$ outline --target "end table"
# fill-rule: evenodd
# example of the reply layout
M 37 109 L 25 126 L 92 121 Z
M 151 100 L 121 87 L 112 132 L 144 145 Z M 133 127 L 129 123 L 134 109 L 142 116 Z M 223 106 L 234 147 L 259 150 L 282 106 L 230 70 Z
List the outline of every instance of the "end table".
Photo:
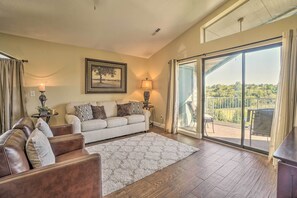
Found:
M 153 122 L 151 118 L 153 117 L 154 113 L 154 105 L 149 104 L 147 107 L 143 107 L 143 109 L 150 111 L 151 115 L 150 120 L 150 125 L 153 126 Z
M 48 113 L 47 115 L 41 115 L 38 113 L 32 114 L 31 117 L 34 118 L 41 118 L 45 119 L 46 122 L 49 123 L 51 117 L 59 115 L 59 114 L 60 113 L 56 112 L 53 114 Z

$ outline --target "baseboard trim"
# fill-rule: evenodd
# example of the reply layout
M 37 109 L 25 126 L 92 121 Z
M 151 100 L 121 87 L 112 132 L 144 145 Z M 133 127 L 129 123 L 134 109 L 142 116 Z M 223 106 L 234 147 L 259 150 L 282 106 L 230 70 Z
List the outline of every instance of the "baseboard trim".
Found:
M 165 124 L 164 124 L 157 122 L 153 121 L 153 125 L 163 129 L 165 129 Z

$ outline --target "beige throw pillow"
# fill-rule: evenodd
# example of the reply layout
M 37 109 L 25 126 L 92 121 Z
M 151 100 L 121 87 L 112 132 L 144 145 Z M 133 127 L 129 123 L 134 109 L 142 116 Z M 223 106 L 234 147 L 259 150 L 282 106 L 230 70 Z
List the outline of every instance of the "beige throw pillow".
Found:
M 34 126 L 37 128 L 42 132 L 43 132 L 46 137 L 53 137 L 53 134 L 48 124 L 41 118 L 40 117 L 37 121 L 36 125 Z
M 56 163 L 55 162 L 55 157 L 51 147 L 48 139 L 41 131 L 36 128 L 31 134 L 28 139 L 26 145 L 26 152 L 29 159 L 34 169 L 35 168 L 36 168 L 52 164 Z

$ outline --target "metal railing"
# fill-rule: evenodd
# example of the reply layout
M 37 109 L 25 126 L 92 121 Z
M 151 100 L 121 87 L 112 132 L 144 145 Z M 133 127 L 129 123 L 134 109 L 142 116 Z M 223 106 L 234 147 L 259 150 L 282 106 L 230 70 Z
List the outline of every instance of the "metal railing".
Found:
M 205 113 L 209 114 L 215 118 L 215 120 L 236 123 L 240 123 L 241 119 L 242 99 L 243 98 L 231 97 L 208 97 L 205 101 Z M 247 113 L 247 109 L 251 109 L 274 108 L 275 106 L 276 99 L 274 98 L 255 98 L 247 97 L 249 98 L 245 98 L 245 116 Z

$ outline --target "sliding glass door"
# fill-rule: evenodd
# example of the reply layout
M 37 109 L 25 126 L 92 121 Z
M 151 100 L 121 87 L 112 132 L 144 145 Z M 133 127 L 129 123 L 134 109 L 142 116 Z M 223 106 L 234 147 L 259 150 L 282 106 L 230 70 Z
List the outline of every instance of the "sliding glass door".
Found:
M 277 92 L 277 86 L 279 78 L 280 66 L 280 61 L 281 47 L 273 47 L 267 49 L 245 52 L 245 117 L 245 125 L 244 146 L 250 147 L 265 151 L 268 151 L 269 147 L 270 135 L 271 128 L 275 105 Z
M 195 60 L 191 62 L 179 63 L 178 68 L 178 109 L 179 107 L 178 114 L 178 131 L 182 133 L 196 133 L 197 119 L 197 65 Z
M 211 137 L 235 144 L 241 145 L 241 135 L 242 113 L 242 53 L 238 53 L 205 60 L 204 74 L 205 78 L 204 91 L 205 89 L 203 124 L 204 136 Z
M 280 67 L 280 57 L 281 49 L 280 45 L 272 45 L 264 47 L 246 50 L 230 54 L 207 58 L 203 60 L 203 87 L 204 91 L 203 108 L 203 135 L 204 137 L 260 151 L 266 153 L 268 151 L 271 127 L 275 104 Z

